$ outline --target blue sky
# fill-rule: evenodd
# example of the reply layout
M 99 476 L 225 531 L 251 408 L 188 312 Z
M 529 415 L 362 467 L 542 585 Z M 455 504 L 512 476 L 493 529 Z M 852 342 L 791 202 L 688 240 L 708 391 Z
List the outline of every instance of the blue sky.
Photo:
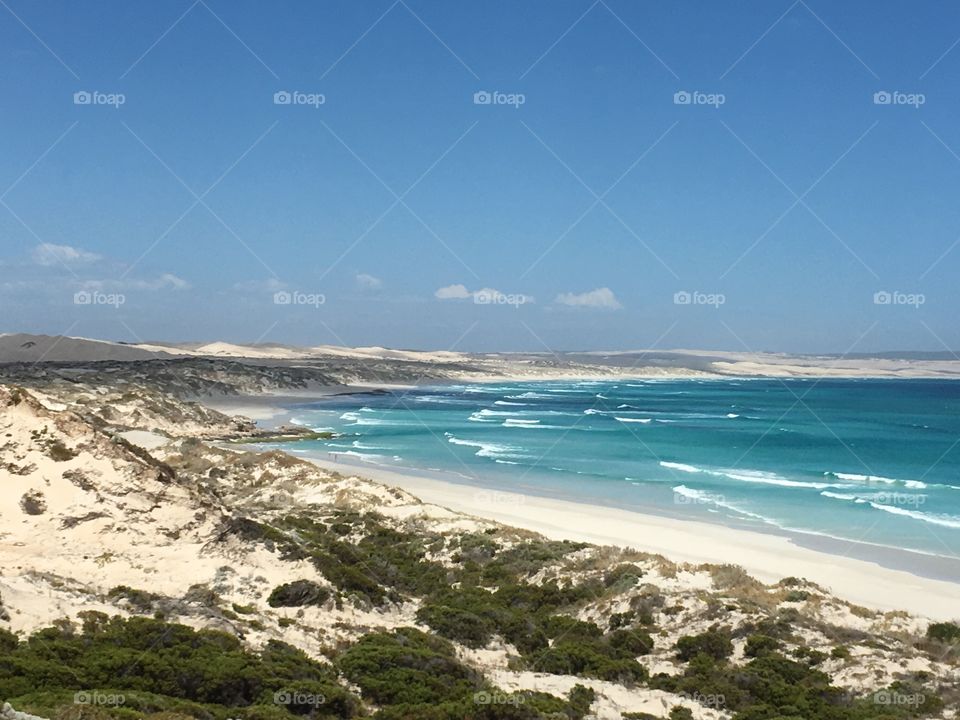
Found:
M 0 158 L 0 304 L 4 331 L 62 333 L 126 340 L 212 340 L 349 344 L 472 350 L 701 348 L 826 352 L 960 349 L 960 328 L 955 321 L 960 263 L 960 128 L 960 7 L 946 3 L 779 1 L 654 3 L 619 0 L 461 3 L 424 0 L 278 3 L 213 0 L 144 3 L 5 0 L 0 9 Z M 276 104 L 277 92 L 291 93 L 292 103 Z

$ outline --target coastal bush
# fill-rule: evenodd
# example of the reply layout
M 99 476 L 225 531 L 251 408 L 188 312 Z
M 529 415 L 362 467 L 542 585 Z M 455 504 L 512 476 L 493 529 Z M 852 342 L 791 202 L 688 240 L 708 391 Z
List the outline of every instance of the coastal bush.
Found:
M 36 490 L 22 494 L 19 504 L 23 512 L 29 515 L 40 515 L 45 513 L 47 509 L 47 505 L 42 491 Z
M 293 582 L 280 585 L 273 589 L 267 600 L 268 604 L 272 607 L 296 607 L 308 605 L 322 605 L 330 598 L 330 591 L 314 582 L 307 580 L 298 580 Z
M 353 718 L 359 710 L 359 701 L 337 683 L 336 674 L 287 644 L 271 641 L 258 653 L 246 650 L 234 636 L 211 630 L 199 630 L 146 617 L 112 618 L 100 612 L 85 612 L 80 629 L 68 622 L 40 630 L 21 642 L 4 637 L 5 650 L 0 657 L 0 696 L 21 709 L 54 717 L 62 707 L 72 706 L 75 692 L 125 696 L 124 704 L 109 709 L 109 717 L 136 718 L 154 712 L 178 712 L 196 718 L 258 717 L 279 719 L 294 718 L 298 709 L 276 705 L 273 694 L 293 691 L 325 698 L 316 718 Z
M 892 720 L 917 717 L 936 717 L 943 705 L 934 693 L 921 687 L 896 683 L 888 689 L 860 698 L 851 697 L 847 691 L 831 685 L 829 676 L 806 663 L 793 660 L 772 649 L 756 657 L 741 667 L 699 652 L 688 664 L 683 674 L 678 676 L 659 674 L 650 680 L 650 687 L 676 693 L 684 693 L 695 699 L 704 698 L 732 713 L 734 720 Z M 912 702 L 895 702 L 890 699 L 897 697 L 908 697 Z
M 61 440 L 51 440 L 46 446 L 47 454 L 56 462 L 66 462 L 76 457 L 78 453 L 67 447 Z
M 573 675 L 617 682 L 637 682 L 647 679 L 647 670 L 637 662 L 631 653 L 614 647 L 601 640 L 591 642 L 586 640 L 572 641 L 564 639 L 541 651 L 526 658 L 528 669 L 540 672 L 563 675 Z
M 704 654 L 716 660 L 721 660 L 730 656 L 733 651 L 733 645 L 728 631 L 716 629 L 711 629 L 706 632 L 692 636 L 684 636 L 678 639 L 676 646 L 677 655 L 680 660 L 687 662 L 691 660 L 699 654 Z
M 480 675 L 458 662 L 453 647 L 449 642 L 412 628 L 401 628 L 389 633 L 371 633 L 364 636 L 341 656 L 339 664 L 344 674 L 361 689 L 362 695 L 379 705 L 435 705 L 463 699 L 482 689 L 483 685 Z
M 400 602 L 405 594 L 421 595 L 450 584 L 449 572 L 442 564 L 426 560 L 426 546 L 436 538 L 429 536 L 422 537 L 412 533 L 401 533 L 386 526 L 377 514 L 336 511 L 329 517 L 330 525 L 306 516 L 290 516 L 278 524 L 277 531 L 282 535 L 278 545 L 285 557 L 292 559 L 307 557 L 332 585 L 342 592 L 374 605 L 381 605 L 385 602 Z
M 926 635 L 928 639 L 946 643 L 952 643 L 960 641 L 960 625 L 950 622 L 931 623 L 928 627 Z
M 542 627 L 547 637 L 551 639 L 561 638 L 568 641 L 579 640 L 586 642 L 591 642 L 603 636 L 603 631 L 596 624 L 580 620 L 564 615 L 550 615 L 543 619 Z
M 606 588 L 614 588 L 617 590 L 622 591 L 634 586 L 639 583 L 644 574 L 643 570 L 634 564 L 621 564 L 604 574 L 603 579 L 603 583 Z
M 629 630 L 621 629 L 610 632 L 606 637 L 606 640 L 612 647 L 625 652 L 634 657 L 649 654 L 654 646 L 654 642 L 651 636 L 644 632 L 637 630 Z
M 818 650 L 805 647 L 798 647 L 793 652 L 794 657 L 801 661 L 805 662 L 809 666 L 814 667 L 825 661 L 829 656 L 825 653 Z
M 568 699 L 570 707 L 569 716 L 571 720 L 582 720 L 589 712 L 592 705 L 596 699 L 596 692 L 591 688 L 578 684 L 572 688 L 568 694 Z
M 851 655 L 850 649 L 846 646 L 840 645 L 832 648 L 830 655 L 832 659 L 849 659 Z
M 499 544 L 488 536 L 472 534 L 467 534 L 459 537 L 459 551 L 454 557 L 454 561 L 462 563 L 475 563 L 482 565 L 492 560 L 499 551 Z
M 487 645 L 496 629 L 495 623 L 468 610 L 455 608 L 444 605 L 431 604 L 421 608 L 416 615 L 418 621 L 427 625 L 440 636 L 460 642 L 472 648 L 481 648 Z
M 614 613 L 610 615 L 608 622 L 608 629 L 612 630 L 626 626 L 632 623 L 636 617 L 636 613 L 632 610 L 621 613 Z
M 126 600 L 129 604 L 136 612 L 145 613 L 151 612 L 162 598 L 161 596 L 143 590 L 135 589 L 125 585 L 120 585 L 113 588 L 108 592 L 107 597 L 113 600 Z
M 748 638 L 745 646 L 744 653 L 747 657 L 757 657 L 766 653 L 779 650 L 782 646 L 779 640 L 770 636 L 759 634 L 754 634 Z
M 545 568 L 558 562 L 568 555 L 588 547 L 586 544 L 566 541 L 531 540 L 501 551 L 484 569 L 483 581 L 497 585 L 497 580 L 506 577 L 517 579 L 528 578 L 540 572 Z

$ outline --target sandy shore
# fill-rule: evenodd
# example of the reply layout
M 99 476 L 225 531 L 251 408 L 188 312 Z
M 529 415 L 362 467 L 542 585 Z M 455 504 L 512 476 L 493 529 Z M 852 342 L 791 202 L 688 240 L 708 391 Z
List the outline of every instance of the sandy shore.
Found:
M 630 548 L 660 554 L 676 562 L 737 564 L 762 581 L 775 582 L 787 576 L 807 578 L 850 602 L 878 610 L 903 610 L 935 619 L 953 619 L 960 615 L 960 584 L 920 577 L 869 562 L 798 547 L 786 538 L 694 521 L 680 520 L 595 505 L 487 489 L 371 467 L 306 458 L 324 468 L 367 478 L 403 489 L 432 504 L 541 533 L 546 537 Z

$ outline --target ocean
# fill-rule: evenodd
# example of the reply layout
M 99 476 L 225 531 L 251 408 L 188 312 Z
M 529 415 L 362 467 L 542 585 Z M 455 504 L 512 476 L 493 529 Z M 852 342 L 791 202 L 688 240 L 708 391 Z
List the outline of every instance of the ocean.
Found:
M 815 543 L 817 539 L 834 541 L 834 552 L 858 548 L 957 559 L 960 554 L 960 383 L 934 380 L 681 379 L 653 380 L 514 382 L 433 386 L 376 393 L 340 395 L 290 408 L 295 423 L 343 434 L 334 440 L 298 442 L 294 452 L 392 468 L 439 473 L 456 482 L 555 497 L 791 535 Z

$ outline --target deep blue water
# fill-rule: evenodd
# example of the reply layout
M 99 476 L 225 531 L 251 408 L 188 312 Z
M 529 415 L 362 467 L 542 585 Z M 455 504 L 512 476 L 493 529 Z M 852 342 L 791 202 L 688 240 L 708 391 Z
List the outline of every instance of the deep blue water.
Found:
M 388 466 L 438 470 L 486 487 L 538 493 L 769 530 L 784 530 L 954 558 L 960 556 L 960 383 L 929 380 L 638 380 L 611 382 L 536 382 L 435 386 L 377 394 L 342 395 L 293 409 L 296 422 L 345 434 L 336 440 L 303 442 L 297 450 Z

